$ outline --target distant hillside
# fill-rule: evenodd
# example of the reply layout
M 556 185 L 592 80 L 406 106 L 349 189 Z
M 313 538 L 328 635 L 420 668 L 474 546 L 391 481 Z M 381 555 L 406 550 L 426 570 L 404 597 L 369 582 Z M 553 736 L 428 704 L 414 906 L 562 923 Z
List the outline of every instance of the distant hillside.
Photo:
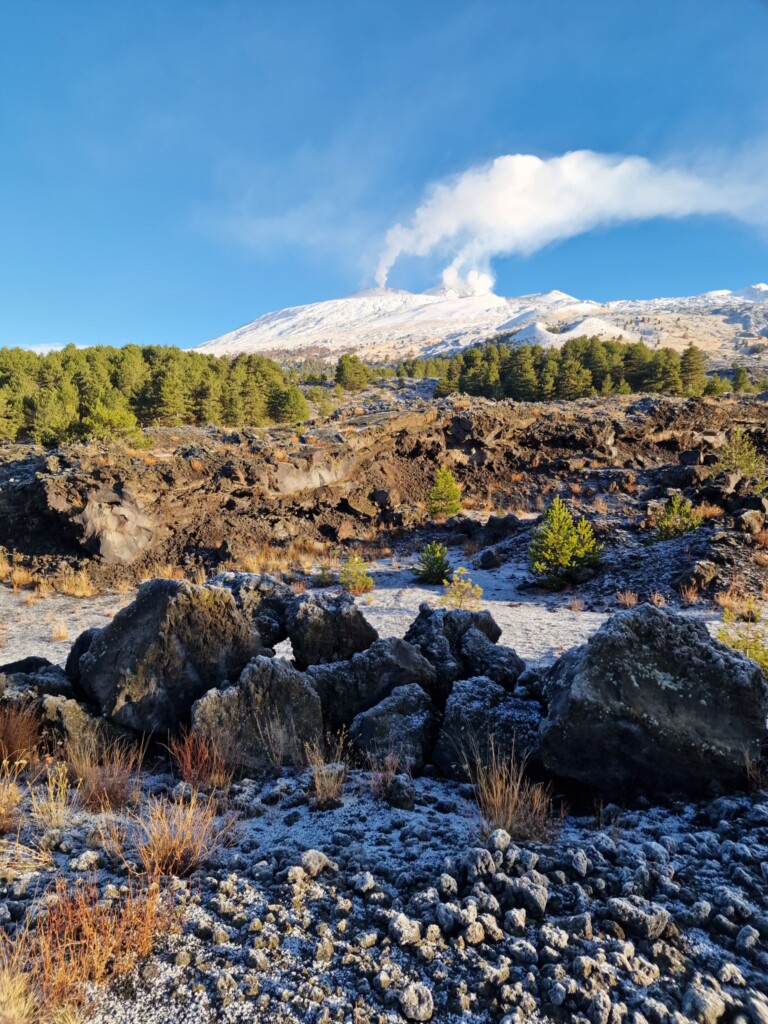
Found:
M 711 367 L 728 366 L 736 359 L 748 358 L 768 365 L 768 284 L 757 284 L 738 291 L 719 290 L 692 297 L 617 301 L 603 304 L 575 298 L 559 291 L 509 298 L 492 294 L 464 296 L 443 288 L 420 294 L 394 289 L 371 289 L 340 299 L 289 308 L 265 315 L 244 326 L 198 347 L 198 351 L 219 355 L 254 353 L 279 357 L 316 356 L 334 358 L 344 352 L 354 352 L 369 360 L 445 354 L 499 334 L 549 347 L 560 347 L 568 338 L 586 335 L 622 339 L 682 350 L 692 340 L 708 354 Z

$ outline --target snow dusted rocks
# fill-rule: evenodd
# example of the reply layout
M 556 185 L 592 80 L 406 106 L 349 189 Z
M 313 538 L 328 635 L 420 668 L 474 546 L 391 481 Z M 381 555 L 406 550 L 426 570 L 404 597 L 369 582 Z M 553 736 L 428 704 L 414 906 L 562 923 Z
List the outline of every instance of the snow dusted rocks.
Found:
M 499 753 L 505 758 L 514 751 L 517 758 L 530 757 L 538 752 L 538 730 L 543 708 L 536 701 L 519 699 L 488 678 L 482 676 L 455 682 L 447 701 L 443 721 L 433 756 L 433 762 L 440 773 L 450 778 L 462 778 L 466 776 L 465 763 L 477 756 L 482 760 L 487 759 L 492 741 Z
M 447 697 L 451 683 L 458 679 L 479 675 L 485 675 L 511 689 L 524 667 L 523 663 L 512 649 L 495 646 L 501 634 L 499 627 L 488 611 L 476 612 L 457 610 L 434 609 L 423 603 L 416 619 L 405 634 L 405 640 L 417 647 L 437 671 L 438 697 L 443 703 Z
M 78 677 L 80 692 L 114 723 L 147 733 L 175 730 L 188 721 L 192 703 L 210 689 L 238 676 L 245 664 L 261 649 L 260 639 L 240 613 L 231 594 L 219 588 L 199 587 L 182 580 L 155 579 L 140 586 L 135 601 L 117 613 L 110 623 L 92 636 L 87 650 L 80 655 L 76 666 L 68 666 Z
M 301 669 L 311 666 L 343 661 L 368 648 L 378 637 L 378 633 L 367 621 L 348 592 L 337 594 L 320 593 L 316 594 L 307 593 L 296 599 L 289 608 L 286 619 L 287 633 L 291 640 L 296 666 Z
M 350 729 L 350 737 L 359 751 L 368 755 L 373 761 L 380 762 L 390 754 L 396 755 L 402 763 L 412 771 L 421 769 L 433 745 L 438 725 L 438 714 L 430 698 L 420 685 L 413 683 L 395 688 L 390 695 L 372 708 L 357 715 L 352 722 Z
M 280 659 L 261 656 L 252 660 L 244 669 L 236 685 L 223 689 L 212 689 L 194 704 L 192 711 L 192 730 L 212 741 L 216 748 L 226 752 L 232 760 L 251 770 L 266 771 L 281 754 L 288 760 L 294 761 L 302 755 L 304 744 L 318 741 L 324 731 L 319 697 L 305 676 Z
M 745 754 L 757 758 L 767 730 L 768 684 L 756 664 L 711 638 L 703 623 L 666 609 L 644 605 L 613 616 L 585 645 L 567 652 L 550 672 L 545 684 L 550 698 L 548 713 L 540 728 L 543 764 L 557 774 L 582 781 L 609 793 L 634 789 L 670 791 L 699 791 L 712 782 L 732 785 L 743 776 Z
M 376 641 L 366 650 L 353 656 L 350 661 L 309 667 L 307 675 L 320 696 L 326 728 L 333 731 L 350 724 L 355 716 L 382 701 L 398 686 L 415 683 L 429 693 L 435 688 L 435 670 L 416 648 L 402 640 L 389 638 Z

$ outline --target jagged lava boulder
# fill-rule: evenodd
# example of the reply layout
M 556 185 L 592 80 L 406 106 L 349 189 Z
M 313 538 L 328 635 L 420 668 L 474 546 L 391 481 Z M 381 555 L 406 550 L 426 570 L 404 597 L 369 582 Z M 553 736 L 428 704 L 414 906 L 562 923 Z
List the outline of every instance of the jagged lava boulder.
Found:
M 475 756 L 482 763 L 487 763 L 492 747 L 503 759 L 514 755 L 517 760 L 538 756 L 539 728 L 544 708 L 536 701 L 516 697 L 487 677 L 476 677 L 455 682 L 446 703 L 444 716 L 432 759 L 435 766 L 443 776 L 461 780 L 469 776 L 465 766 L 474 764 Z
M 335 731 L 350 724 L 355 716 L 379 703 L 397 687 L 414 683 L 430 694 L 434 692 L 436 684 L 436 670 L 413 646 L 401 639 L 387 638 L 375 642 L 368 650 L 355 654 L 350 661 L 309 667 L 307 676 L 320 696 L 326 730 Z
M 106 716 L 121 725 L 147 733 L 171 731 L 188 722 L 192 703 L 209 690 L 239 676 L 244 666 L 261 648 L 260 638 L 238 610 L 231 594 L 223 589 L 197 586 L 182 580 L 151 580 L 140 587 L 134 600 L 90 639 L 90 645 L 70 671 L 79 675 L 78 690 Z
M 271 648 L 288 637 L 287 617 L 289 609 L 296 602 L 296 597 L 287 585 L 271 576 L 227 571 L 219 574 L 211 578 L 206 585 L 210 587 L 221 587 L 231 592 L 237 606 L 246 618 L 253 623 L 264 645 Z
M 357 715 L 351 723 L 349 735 L 358 750 L 369 757 L 374 763 L 381 762 L 390 755 L 395 755 L 405 769 L 418 770 L 422 768 L 434 743 L 438 726 L 438 713 L 429 696 L 419 684 L 413 683 L 396 687 L 388 697 L 368 710 Z
M 342 592 L 335 594 L 329 593 L 305 594 L 294 600 L 287 613 L 287 633 L 291 640 L 296 668 L 303 669 L 312 666 L 347 660 L 357 653 L 366 650 L 378 637 L 378 633 L 366 619 L 349 594 Z
M 208 739 L 232 760 L 251 770 L 262 771 L 282 760 L 295 762 L 301 758 L 306 743 L 313 743 L 321 739 L 323 726 L 320 699 L 306 677 L 282 659 L 260 656 L 252 660 L 244 669 L 236 685 L 222 689 L 209 691 L 194 704 L 192 710 L 192 731 Z
M 629 791 L 700 791 L 712 783 L 731 785 L 744 779 L 745 756 L 758 757 L 766 732 L 768 685 L 758 665 L 712 638 L 703 622 L 668 610 L 644 605 L 612 616 L 585 645 L 568 651 L 551 669 L 544 683 L 550 706 L 540 728 L 543 765 L 559 775 L 591 784 L 611 796 Z
M 457 609 L 435 609 L 422 603 L 417 617 L 409 628 L 404 639 L 416 647 L 435 668 L 437 672 L 440 699 L 444 702 L 450 691 L 450 684 L 458 679 L 484 675 L 506 688 L 511 690 L 525 665 L 512 649 L 497 644 L 502 631 L 488 611 L 474 612 Z

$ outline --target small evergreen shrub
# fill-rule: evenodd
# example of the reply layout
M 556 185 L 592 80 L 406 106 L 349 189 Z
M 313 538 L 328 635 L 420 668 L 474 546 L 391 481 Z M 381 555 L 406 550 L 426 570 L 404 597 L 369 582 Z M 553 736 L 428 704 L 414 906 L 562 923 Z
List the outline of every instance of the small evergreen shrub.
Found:
M 760 667 L 764 674 L 768 675 L 768 624 L 763 607 L 755 610 L 752 617 L 748 619 L 741 619 L 733 612 L 726 609 L 723 615 L 723 624 L 717 635 L 718 640 L 756 662 Z
M 715 466 L 715 474 L 730 471 L 737 471 L 744 477 L 756 479 L 757 487 L 759 491 L 766 490 L 766 462 L 747 432 L 740 426 L 734 429 L 729 440 L 718 453 L 718 460 Z
M 445 588 L 444 593 L 440 599 L 439 604 L 444 607 L 451 609 L 459 609 L 477 611 L 481 609 L 482 589 L 479 584 L 473 584 L 465 567 L 456 569 L 450 582 L 446 580 L 444 584 Z
M 360 595 L 368 593 L 374 589 L 374 580 L 367 572 L 367 563 L 359 555 L 353 554 L 342 564 L 339 575 L 341 586 L 351 594 Z
M 568 583 L 578 581 L 579 570 L 598 566 L 603 548 L 595 538 L 592 527 L 583 516 L 577 523 L 561 498 L 556 497 L 546 512 L 540 525 L 534 529 L 529 550 L 530 570 L 547 586 L 553 589 L 559 589 Z
M 429 515 L 434 519 L 450 518 L 458 513 L 461 509 L 461 490 L 451 471 L 445 467 L 439 467 L 436 472 L 433 486 L 428 494 L 428 507 Z
M 655 519 L 655 526 L 657 535 L 660 540 L 664 541 L 680 537 L 699 528 L 703 520 L 702 514 L 692 506 L 691 501 L 676 493 L 668 498 L 663 509 Z
M 452 574 L 452 569 L 445 546 L 436 541 L 427 544 L 419 556 L 414 572 L 420 581 L 427 584 L 442 584 L 449 580 Z

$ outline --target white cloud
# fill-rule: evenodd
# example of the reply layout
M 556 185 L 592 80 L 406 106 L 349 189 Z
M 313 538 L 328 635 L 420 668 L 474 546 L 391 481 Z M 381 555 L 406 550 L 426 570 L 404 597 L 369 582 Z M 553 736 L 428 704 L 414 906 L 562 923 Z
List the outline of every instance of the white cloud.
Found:
M 471 168 L 454 179 L 434 184 L 407 223 L 394 225 L 387 233 L 376 276 L 378 285 L 385 285 L 390 270 L 401 255 L 423 256 L 446 253 L 450 261 L 443 272 L 443 283 L 464 293 L 480 293 L 493 287 L 492 260 L 496 256 L 533 253 L 547 245 L 602 227 L 652 218 L 679 218 L 691 215 L 725 215 L 755 224 L 768 224 L 768 197 L 765 186 L 765 161 L 754 159 L 740 160 L 727 168 L 701 170 L 656 163 L 638 156 L 609 155 L 583 150 L 548 159 L 523 154 L 500 156 L 488 165 Z

